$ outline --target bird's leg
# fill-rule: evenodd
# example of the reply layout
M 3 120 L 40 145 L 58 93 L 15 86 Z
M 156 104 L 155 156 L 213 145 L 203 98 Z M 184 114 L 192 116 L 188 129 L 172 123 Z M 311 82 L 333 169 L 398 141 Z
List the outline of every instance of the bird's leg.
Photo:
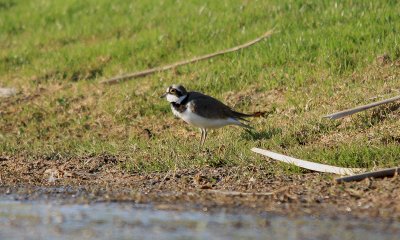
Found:
M 204 131 L 204 129 L 202 128 L 200 128 L 201 134 L 200 147 L 199 145 L 200 150 L 203 145 Z
M 199 129 L 201 130 L 202 136 L 201 134 L 200 148 L 202 148 L 205 142 L 207 135 L 207 130 L 204 128 Z
M 203 146 L 205 142 L 207 137 L 207 129 L 203 129 L 204 133 Z

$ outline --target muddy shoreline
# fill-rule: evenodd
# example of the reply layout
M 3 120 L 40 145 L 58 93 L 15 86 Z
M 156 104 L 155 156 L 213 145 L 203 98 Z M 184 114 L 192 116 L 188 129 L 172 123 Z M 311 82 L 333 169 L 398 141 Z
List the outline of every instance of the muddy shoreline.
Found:
M 284 174 L 271 173 L 268 169 L 262 169 L 254 166 L 214 168 L 206 167 L 199 169 L 178 170 L 164 173 L 152 173 L 148 174 L 126 173 L 120 170 L 117 163 L 106 158 L 90 160 L 90 164 L 81 164 L 89 161 L 76 160 L 62 161 L 55 161 L 39 160 L 27 162 L 20 159 L 4 158 L 1 162 L 0 195 L 9 196 L 21 200 L 57 200 L 67 202 L 83 203 L 98 202 L 118 202 L 149 203 L 160 209 L 186 210 L 195 208 L 206 211 L 211 211 L 223 208 L 229 210 L 236 211 L 267 212 L 295 216 L 305 215 L 330 217 L 335 218 L 341 216 L 360 218 L 375 218 L 400 221 L 400 192 L 399 188 L 400 180 L 399 176 L 389 179 L 375 180 L 369 179 L 359 182 L 335 184 L 331 175 L 315 173 L 292 174 L 288 176 Z

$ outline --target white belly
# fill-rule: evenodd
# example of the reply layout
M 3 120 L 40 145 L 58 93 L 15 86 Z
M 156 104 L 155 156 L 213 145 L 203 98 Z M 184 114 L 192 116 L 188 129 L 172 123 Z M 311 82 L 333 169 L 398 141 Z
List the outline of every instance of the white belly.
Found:
M 213 119 L 205 118 L 194 113 L 190 111 L 190 108 L 187 108 L 186 111 L 185 111 L 181 113 L 172 108 L 174 115 L 182 119 L 189 124 L 200 128 L 209 128 L 207 129 L 219 128 L 228 125 L 240 125 L 242 124 L 238 121 L 232 118 L 220 119 Z

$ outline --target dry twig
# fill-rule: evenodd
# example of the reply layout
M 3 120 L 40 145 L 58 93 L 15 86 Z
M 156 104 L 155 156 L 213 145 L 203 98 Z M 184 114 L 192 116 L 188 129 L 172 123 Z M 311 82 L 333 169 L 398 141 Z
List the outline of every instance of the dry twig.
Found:
M 400 173 L 400 168 L 396 167 L 393 168 L 383 169 L 371 172 L 368 172 L 345 177 L 337 178 L 335 179 L 337 183 L 349 182 L 354 181 L 360 181 L 367 178 L 379 178 L 392 177 Z
M 217 56 L 236 51 L 249 47 L 262 40 L 271 36 L 275 31 L 272 29 L 261 36 L 251 41 L 241 45 L 232 48 L 209 54 L 197 57 L 187 60 L 180 61 L 169 65 L 154 68 L 138 72 L 126 74 L 102 81 L 99 83 L 108 84 L 113 84 L 130 79 L 142 77 L 159 72 L 160 72 L 175 68 L 179 66 L 185 65 L 196 62 L 212 58 Z

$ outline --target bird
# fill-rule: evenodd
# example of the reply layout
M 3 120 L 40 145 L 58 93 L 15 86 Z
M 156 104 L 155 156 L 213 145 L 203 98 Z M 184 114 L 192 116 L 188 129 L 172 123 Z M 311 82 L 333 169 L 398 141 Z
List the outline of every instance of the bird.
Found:
M 201 133 L 200 148 L 203 146 L 207 137 L 207 129 L 215 129 L 229 125 L 236 125 L 248 129 L 252 129 L 252 127 L 242 122 L 249 122 L 244 118 L 253 117 L 258 117 L 263 115 L 263 112 L 258 112 L 247 114 L 235 111 L 231 108 L 220 101 L 212 97 L 199 92 L 192 91 L 188 92 L 183 85 L 173 84 L 167 88 L 165 92 L 161 97 L 166 99 L 170 104 L 173 113 L 176 117 L 180 118 L 188 124 L 199 128 Z

